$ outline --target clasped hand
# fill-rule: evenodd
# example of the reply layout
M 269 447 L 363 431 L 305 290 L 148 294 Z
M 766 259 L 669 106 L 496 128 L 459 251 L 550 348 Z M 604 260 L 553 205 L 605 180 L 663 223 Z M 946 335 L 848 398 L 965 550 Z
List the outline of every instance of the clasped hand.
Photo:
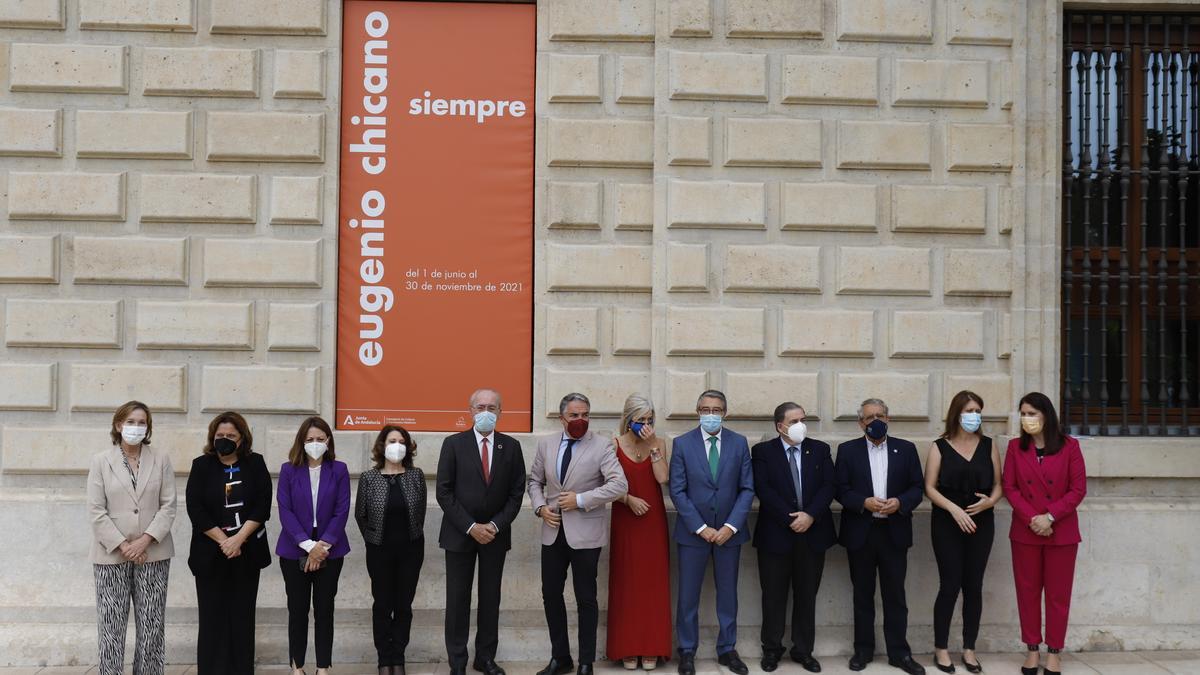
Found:
M 789 526 L 792 531 L 796 533 L 803 533 L 807 531 L 815 521 L 809 514 L 801 511 L 787 514 L 793 519 Z
M 733 536 L 734 532 L 728 525 L 724 525 L 719 530 L 708 526 L 699 532 L 699 536 L 707 542 L 711 544 L 719 546 L 723 545 Z
M 147 534 L 143 534 L 133 541 L 123 541 L 118 548 L 124 558 L 128 561 L 139 565 L 147 562 L 147 555 L 146 551 L 152 540 L 151 536 Z
M 1052 536 L 1053 532 L 1052 523 L 1048 515 L 1045 514 L 1034 517 L 1030 522 L 1029 526 L 1032 531 L 1039 536 L 1046 537 Z
M 331 545 L 321 540 L 316 543 L 309 552 L 304 562 L 303 569 L 304 572 L 310 572 L 315 571 L 323 567 L 330 551 Z
M 879 499 L 875 497 L 869 497 L 864 502 L 864 507 L 866 510 L 884 515 L 891 515 L 899 511 L 900 505 L 898 498 L 891 498 L 884 500 Z
M 470 536 L 478 543 L 482 545 L 490 544 L 494 539 L 498 530 L 490 523 L 476 523 L 469 531 Z

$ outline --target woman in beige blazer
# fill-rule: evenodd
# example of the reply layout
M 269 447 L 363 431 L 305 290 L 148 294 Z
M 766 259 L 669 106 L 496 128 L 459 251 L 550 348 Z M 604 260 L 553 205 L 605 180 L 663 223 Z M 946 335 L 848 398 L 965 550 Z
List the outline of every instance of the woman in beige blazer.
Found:
M 101 675 L 121 675 L 130 601 L 135 611 L 136 643 L 133 671 L 135 675 L 161 675 L 165 664 L 164 620 L 170 559 L 174 553 L 171 531 L 176 511 L 176 489 L 174 471 L 168 455 L 149 449 L 153 422 L 147 405 L 132 400 L 115 411 L 110 432 L 113 447 L 93 456 L 88 477 L 87 494 L 94 539 L 91 551 L 96 589 L 100 671 Z

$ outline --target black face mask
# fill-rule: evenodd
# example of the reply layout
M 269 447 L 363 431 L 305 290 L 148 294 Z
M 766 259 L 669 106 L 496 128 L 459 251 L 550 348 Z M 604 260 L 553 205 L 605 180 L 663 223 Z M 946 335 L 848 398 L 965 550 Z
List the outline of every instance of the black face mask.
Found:
M 216 438 L 213 443 L 213 448 L 220 456 L 227 456 L 237 451 L 238 447 L 238 444 L 227 438 Z
M 887 423 L 880 419 L 876 419 L 866 426 L 866 435 L 873 440 L 877 441 L 881 439 L 886 435 L 888 427 Z

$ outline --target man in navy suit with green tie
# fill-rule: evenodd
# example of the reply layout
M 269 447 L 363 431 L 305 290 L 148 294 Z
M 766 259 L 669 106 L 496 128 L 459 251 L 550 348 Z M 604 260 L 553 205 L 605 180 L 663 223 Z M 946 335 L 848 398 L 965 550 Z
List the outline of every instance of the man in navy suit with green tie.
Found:
M 748 669 L 736 652 L 737 586 L 741 545 L 750 540 L 746 521 L 755 495 L 748 442 L 744 436 L 723 427 L 723 419 L 727 411 L 726 397 L 720 391 L 708 390 L 696 402 L 701 425 L 674 440 L 670 465 L 669 490 L 678 514 L 674 534 L 677 545 L 679 573 L 676 625 L 679 656 L 678 672 L 682 675 L 695 675 L 694 658 L 698 642 L 698 611 L 702 584 L 710 557 L 713 562 L 719 630 L 717 645 L 718 662 L 738 675 L 747 675 Z

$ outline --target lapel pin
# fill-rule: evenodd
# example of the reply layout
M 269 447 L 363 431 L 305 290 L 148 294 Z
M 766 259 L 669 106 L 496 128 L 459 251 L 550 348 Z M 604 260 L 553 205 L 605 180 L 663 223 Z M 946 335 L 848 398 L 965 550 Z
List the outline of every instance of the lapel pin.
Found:
M 495 448 L 498 450 L 499 450 L 503 448 L 502 444 L 496 444 Z

